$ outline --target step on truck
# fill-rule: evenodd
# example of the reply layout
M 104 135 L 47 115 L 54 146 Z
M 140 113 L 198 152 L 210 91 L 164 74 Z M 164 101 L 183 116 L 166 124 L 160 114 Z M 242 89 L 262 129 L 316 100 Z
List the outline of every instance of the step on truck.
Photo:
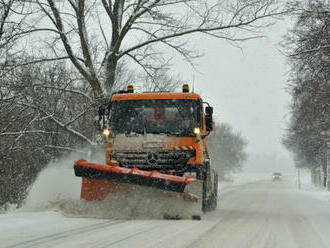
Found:
M 153 92 L 135 93 L 132 85 L 127 86 L 127 90 L 114 93 L 108 103 L 100 107 L 98 120 L 99 128 L 107 144 L 106 153 L 106 164 L 92 163 L 82 159 L 74 162 L 75 176 L 82 177 L 81 198 L 88 201 L 102 200 L 115 192 L 120 184 L 131 184 L 154 188 L 160 190 L 177 194 L 184 200 L 198 205 L 203 212 L 217 209 L 218 174 L 212 169 L 206 142 L 207 137 L 211 134 L 214 125 L 212 115 L 214 110 L 208 103 L 204 102 L 198 94 L 189 92 L 189 86 L 184 84 L 181 92 Z

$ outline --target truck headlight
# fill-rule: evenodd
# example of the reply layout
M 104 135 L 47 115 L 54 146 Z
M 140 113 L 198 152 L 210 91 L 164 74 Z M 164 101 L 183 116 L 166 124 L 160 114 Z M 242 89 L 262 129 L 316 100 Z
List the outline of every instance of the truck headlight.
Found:
M 194 128 L 194 132 L 196 135 L 200 135 L 201 131 L 199 127 L 195 127 L 197 128 Z
M 103 129 L 102 134 L 106 136 L 109 136 L 110 134 L 110 130 L 108 129 Z

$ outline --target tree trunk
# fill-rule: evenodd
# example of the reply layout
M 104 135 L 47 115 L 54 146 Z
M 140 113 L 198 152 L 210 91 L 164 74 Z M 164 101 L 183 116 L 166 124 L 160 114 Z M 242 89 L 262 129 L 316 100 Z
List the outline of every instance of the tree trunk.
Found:
M 323 187 L 326 188 L 327 186 L 327 170 L 326 161 L 322 161 L 323 178 Z
M 106 79 L 104 84 L 105 92 L 106 95 L 111 95 L 113 87 L 115 83 L 116 77 L 116 71 L 118 63 L 118 57 L 117 59 L 116 55 L 111 55 L 107 58 L 106 65 Z
M 112 24 L 112 34 L 111 39 L 110 50 L 108 55 L 106 59 L 106 70 L 105 72 L 106 76 L 106 80 L 104 84 L 105 92 L 106 95 L 110 95 L 112 92 L 113 87 L 115 83 L 116 77 L 116 71 L 118 63 L 118 59 L 117 54 L 120 48 L 120 34 L 122 26 L 122 17 L 124 9 L 124 5 L 125 1 L 123 0 L 116 0 L 114 3 L 113 11 Z

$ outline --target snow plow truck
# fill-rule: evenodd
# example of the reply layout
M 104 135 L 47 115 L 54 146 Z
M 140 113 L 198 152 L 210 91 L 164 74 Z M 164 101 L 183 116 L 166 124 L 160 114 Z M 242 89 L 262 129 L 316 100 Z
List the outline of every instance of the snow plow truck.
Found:
M 218 177 L 216 172 L 212 169 L 206 143 L 207 137 L 211 134 L 214 125 L 212 115 L 214 110 L 208 103 L 204 102 L 198 94 L 189 92 L 189 86 L 184 84 L 181 92 L 154 92 L 134 93 L 133 85 L 128 85 L 127 90 L 120 91 L 113 94 L 107 104 L 100 107 L 98 121 L 100 130 L 107 144 L 105 164 L 92 163 L 82 159 L 74 162 L 75 176 L 82 177 L 81 198 L 88 201 L 102 200 L 117 190 L 117 186 L 123 184 L 131 184 L 158 189 L 162 191 L 174 193 L 184 200 L 198 205 L 200 210 L 204 212 L 216 209 L 217 205 Z

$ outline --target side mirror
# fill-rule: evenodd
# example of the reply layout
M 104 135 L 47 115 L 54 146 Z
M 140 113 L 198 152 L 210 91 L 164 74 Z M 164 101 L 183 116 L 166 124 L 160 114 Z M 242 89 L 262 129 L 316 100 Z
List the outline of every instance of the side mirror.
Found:
M 212 115 L 208 116 L 206 114 L 206 131 L 212 131 L 213 129 L 213 122 Z
M 205 109 L 206 115 L 212 115 L 213 113 L 213 107 L 207 106 Z
M 209 106 L 205 108 L 206 116 L 205 114 L 206 124 L 206 131 L 210 131 L 209 132 L 213 130 L 213 107 L 209 107 Z

